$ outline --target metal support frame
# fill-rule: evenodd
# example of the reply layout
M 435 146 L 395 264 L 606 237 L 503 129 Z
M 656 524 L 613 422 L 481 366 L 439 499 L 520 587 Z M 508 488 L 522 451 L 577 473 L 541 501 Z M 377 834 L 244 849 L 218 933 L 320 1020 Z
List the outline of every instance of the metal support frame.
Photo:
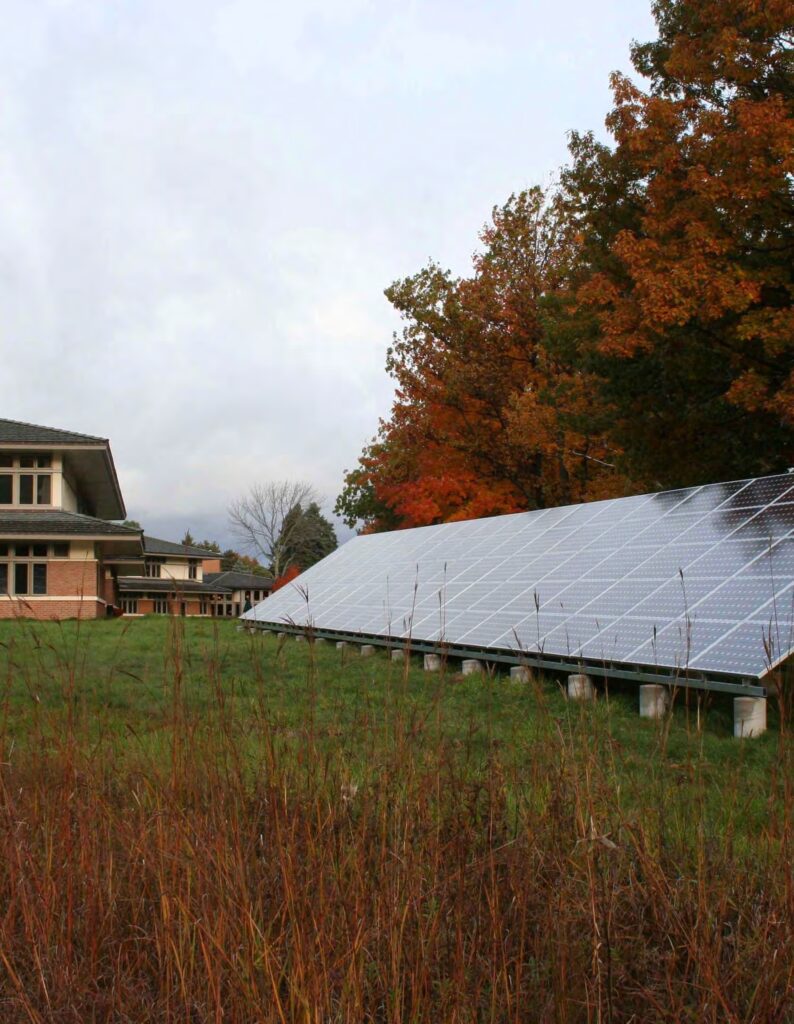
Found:
M 403 638 L 300 626 L 293 623 L 282 624 L 250 619 L 249 623 L 257 628 L 299 634 L 311 633 L 314 637 L 361 643 L 366 643 L 385 648 L 400 648 L 421 654 L 437 654 L 449 658 L 470 658 L 509 665 L 525 665 L 557 672 L 579 672 L 606 678 L 611 677 L 639 683 L 660 683 L 673 688 L 684 688 L 725 693 L 735 696 L 767 697 L 767 688 L 756 681 L 751 682 L 745 678 L 737 682 L 736 677 L 707 675 L 686 669 L 682 671 L 654 671 L 646 666 L 629 667 L 592 661 L 587 659 L 552 655 L 541 652 L 509 652 L 498 649 L 466 647 L 452 643 L 434 643 Z

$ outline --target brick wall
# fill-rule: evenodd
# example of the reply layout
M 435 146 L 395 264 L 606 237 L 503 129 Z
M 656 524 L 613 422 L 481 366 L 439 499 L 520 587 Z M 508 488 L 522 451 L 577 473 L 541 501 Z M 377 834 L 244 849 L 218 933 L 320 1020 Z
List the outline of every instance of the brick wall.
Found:
M 105 618 L 105 605 L 95 599 L 77 600 L 45 600 L 31 597 L 27 598 L 0 599 L 0 619 L 31 618 L 42 620 L 58 620 L 72 618 L 90 619 Z
M 80 595 L 86 597 L 98 597 L 98 563 L 94 560 L 50 560 L 48 564 L 47 577 L 47 591 L 50 596 L 64 595 L 71 596 Z

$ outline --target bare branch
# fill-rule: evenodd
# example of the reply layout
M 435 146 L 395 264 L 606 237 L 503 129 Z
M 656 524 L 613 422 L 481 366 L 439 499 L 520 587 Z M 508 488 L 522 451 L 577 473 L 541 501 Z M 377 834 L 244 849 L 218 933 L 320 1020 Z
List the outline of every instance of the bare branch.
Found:
M 253 485 L 246 495 L 233 501 L 229 507 L 228 512 L 231 529 L 244 547 L 268 563 L 277 577 L 285 570 L 284 553 L 300 518 L 288 519 L 288 513 L 297 506 L 305 507 L 312 502 L 320 501 L 312 485 L 304 481 L 282 480 Z

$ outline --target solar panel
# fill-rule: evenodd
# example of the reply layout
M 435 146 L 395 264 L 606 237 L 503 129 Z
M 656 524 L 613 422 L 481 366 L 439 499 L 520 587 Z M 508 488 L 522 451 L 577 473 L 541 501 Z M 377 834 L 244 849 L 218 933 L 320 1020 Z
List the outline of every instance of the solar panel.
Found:
M 504 659 L 616 671 L 639 678 L 708 678 L 746 681 L 760 679 L 794 650 L 794 476 L 786 474 L 489 518 L 356 537 L 243 616 L 265 627 L 315 630 L 330 635 L 361 637 L 457 652 L 483 651 Z

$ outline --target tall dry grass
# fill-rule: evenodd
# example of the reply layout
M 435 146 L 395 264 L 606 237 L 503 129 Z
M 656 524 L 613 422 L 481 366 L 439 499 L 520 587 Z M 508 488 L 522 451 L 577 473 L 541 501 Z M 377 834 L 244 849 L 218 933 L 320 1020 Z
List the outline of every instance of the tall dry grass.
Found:
M 171 704 L 166 747 L 155 754 L 136 742 L 102 734 L 80 713 L 78 665 L 63 664 L 63 709 L 37 719 L 24 749 L 12 741 L 7 703 L 0 738 L 0 1018 L 4 1022 L 380 1022 L 780 1022 L 792 1019 L 791 761 L 784 715 L 777 767 L 765 793 L 744 794 L 739 771 L 725 780 L 725 812 L 716 837 L 697 786 L 698 758 L 669 771 L 648 770 L 646 806 L 627 805 L 608 718 L 577 709 L 555 717 L 537 685 L 538 730 L 517 759 L 493 742 L 483 763 L 465 740 L 444 741 L 442 702 L 425 724 L 398 713 L 388 724 L 362 723 L 363 769 L 355 770 L 318 735 L 309 698 L 304 728 L 286 738 L 273 723 L 264 695 L 271 682 L 252 653 L 252 672 L 259 672 L 262 697 L 243 722 L 229 700 L 219 648 L 206 653 L 215 700 L 199 717 L 185 699 L 181 624 L 174 623 L 165 675 Z M 739 826 L 747 798 L 767 801 L 766 826 L 749 839 Z M 310 658 L 308 691 L 323 684 Z M 680 779 L 686 779 L 693 799 L 676 799 Z M 666 723 L 658 733 L 660 759 L 664 752 Z M 405 678 L 392 678 L 397 698 Z

